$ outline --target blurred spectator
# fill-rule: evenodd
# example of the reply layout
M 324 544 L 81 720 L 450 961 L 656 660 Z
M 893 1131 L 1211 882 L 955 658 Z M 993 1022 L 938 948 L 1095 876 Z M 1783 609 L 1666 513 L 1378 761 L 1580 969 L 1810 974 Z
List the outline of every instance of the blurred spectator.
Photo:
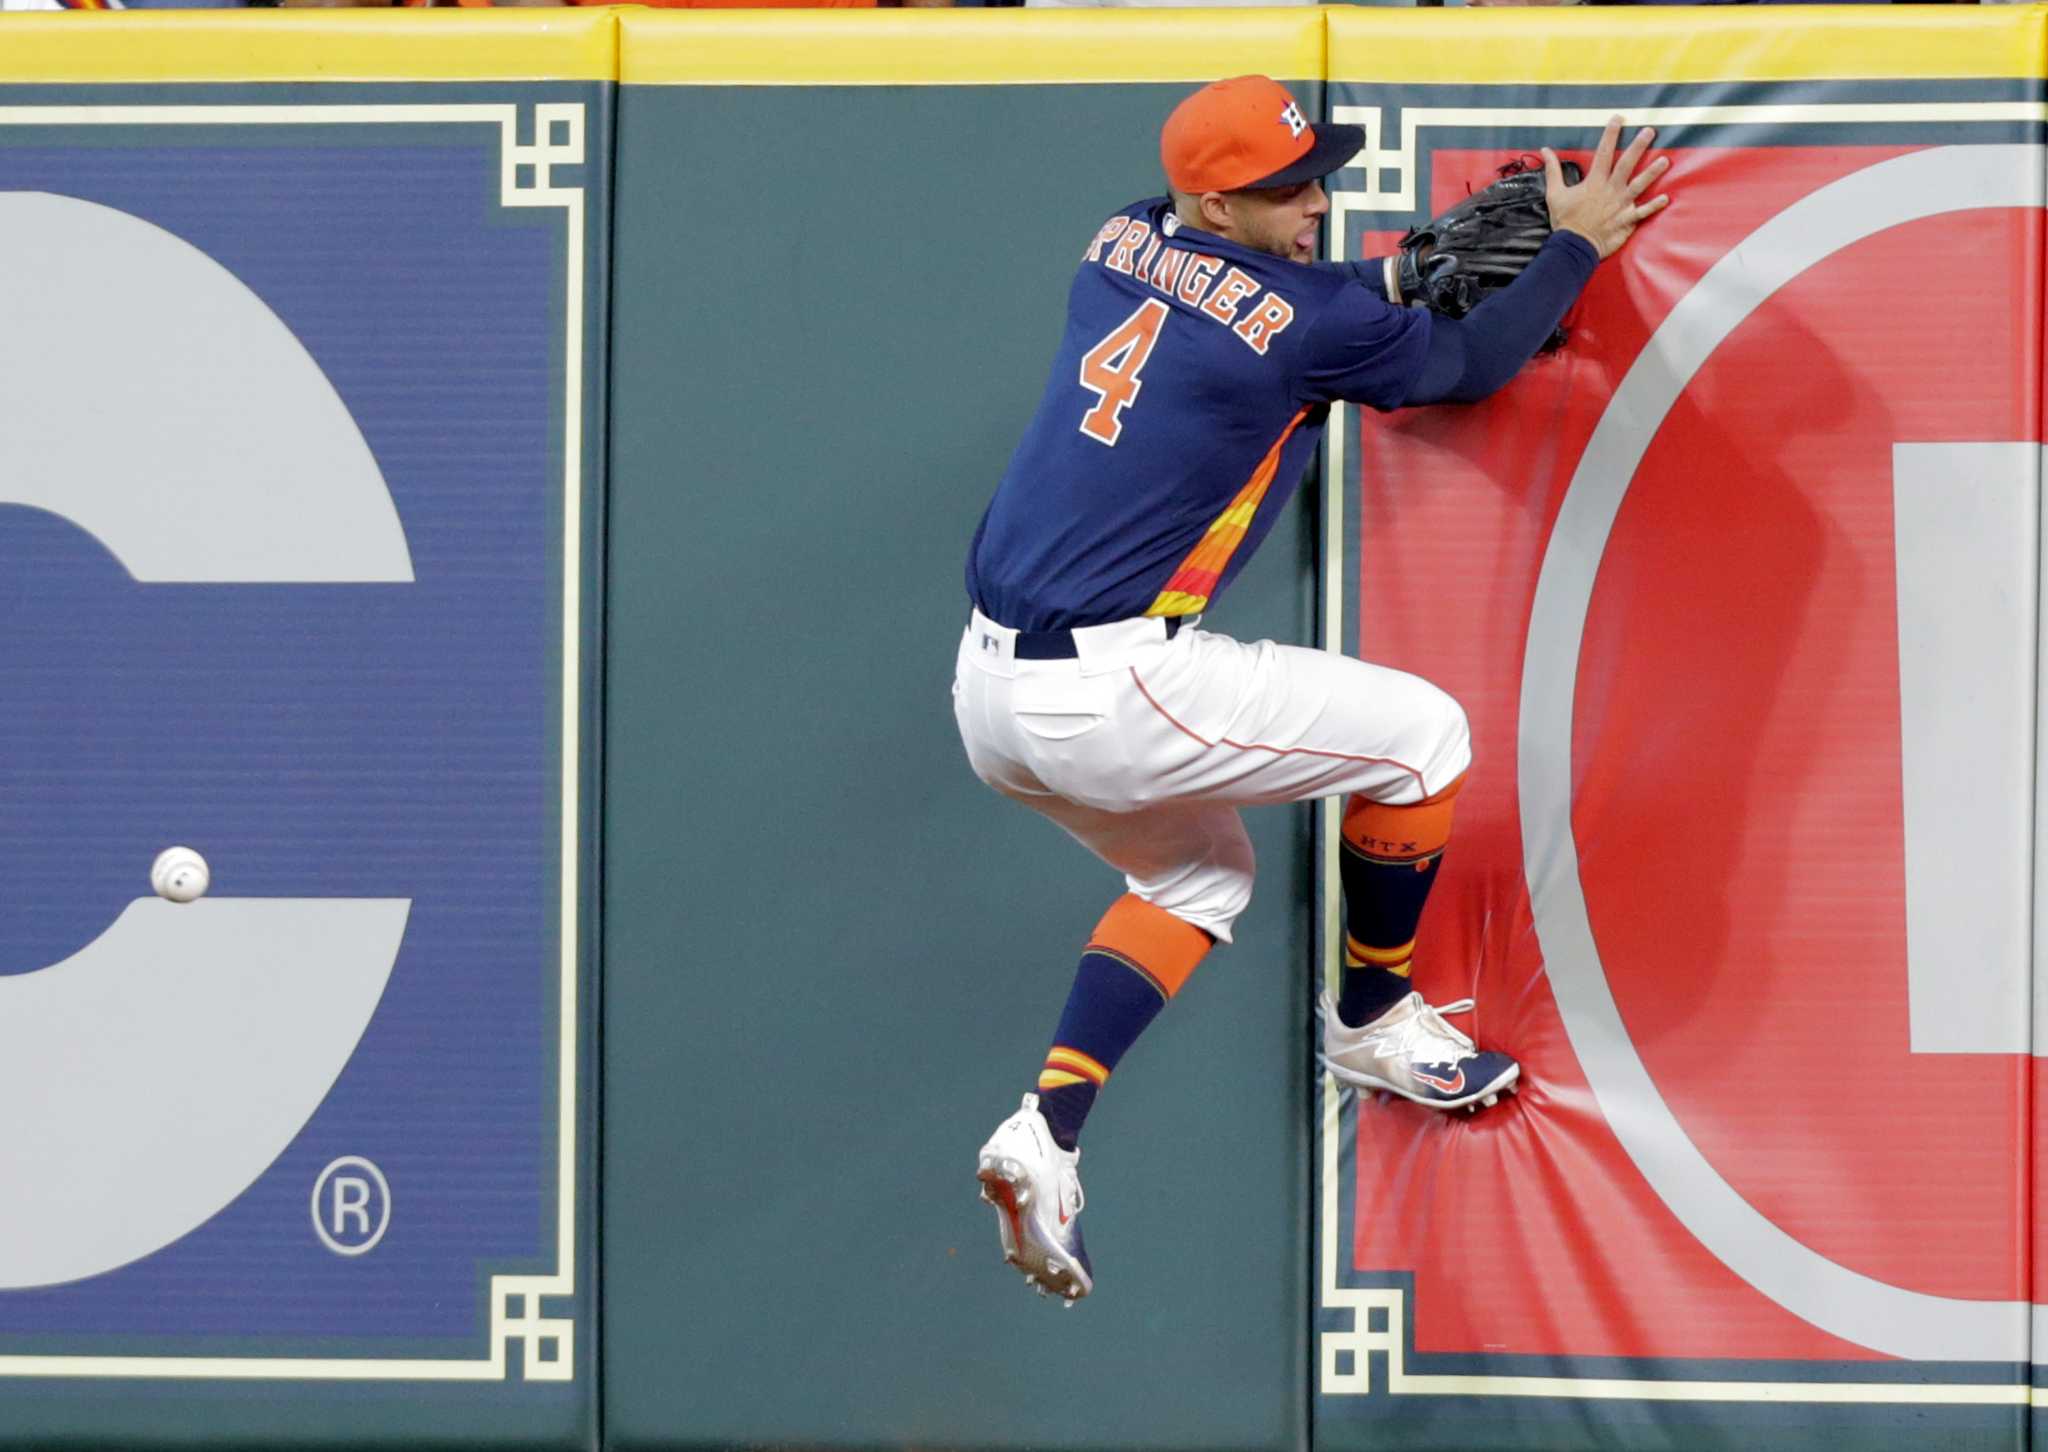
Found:
M 1021 0 L 1025 6 L 1033 8 L 1219 8 L 1223 7 L 1238 8 L 1253 6 L 1274 7 L 1316 3 L 1318 0 Z M 1381 3 L 1381 0 L 1365 0 L 1365 3 Z
M 1682 5 L 1759 3 L 1759 0 L 1465 0 L 1466 4 L 1472 6 L 1511 6 L 1556 5 L 1586 3 L 1609 5 L 1672 4 Z M 1761 3 L 1800 4 L 1838 3 L 1839 0 L 1761 0 Z M 1889 4 L 1894 0 L 1858 0 L 1858 3 Z M 1441 3 L 1441 0 L 1418 0 L 1418 4 Z M 1956 3 L 1956 0 L 1931 0 L 1931 3 Z M 1960 0 L 1960 3 L 1976 3 L 1976 0 Z M 1915 0 L 1915 3 L 1929 3 L 1929 0 Z
M 410 8 L 457 8 L 556 7 L 567 5 L 595 5 L 627 3 L 664 8 L 696 8 L 719 9 L 760 8 L 936 8 L 950 6 L 954 0 L 146 0 L 152 4 L 165 7 L 220 4 L 273 5 L 285 8 L 383 8 L 395 6 Z M 14 0 L 0 0 L 0 5 L 11 4 Z
M 598 5 L 612 3 L 646 4 L 658 8 L 731 9 L 774 8 L 794 9 L 807 8 L 946 8 L 953 4 L 953 0 L 560 0 L 571 5 Z M 551 3 L 551 0 L 525 0 L 525 3 Z M 1245 0 L 1229 0 L 1229 3 L 1245 3 Z

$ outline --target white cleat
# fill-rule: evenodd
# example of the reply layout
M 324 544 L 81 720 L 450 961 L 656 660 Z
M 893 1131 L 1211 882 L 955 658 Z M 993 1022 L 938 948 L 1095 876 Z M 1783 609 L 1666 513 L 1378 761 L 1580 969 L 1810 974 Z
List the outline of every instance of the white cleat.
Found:
M 1033 1094 L 1026 1093 L 1018 1111 L 1000 1124 L 979 1153 L 977 1174 L 983 1200 L 995 1206 L 1005 1261 L 1018 1269 L 1041 1295 L 1058 1295 L 1069 1308 L 1092 1290 L 1092 1273 L 1077 1220 L 1085 1202 L 1078 1175 L 1079 1151 L 1063 1151 L 1054 1140 Z
M 1380 1090 L 1433 1108 L 1469 1111 L 1497 1103 L 1501 1093 L 1511 1091 L 1519 1077 L 1520 1067 L 1508 1054 L 1479 1050 L 1470 1038 L 1444 1021 L 1441 1013 L 1470 1010 L 1471 999 L 1434 1009 L 1414 992 L 1372 1021 L 1356 1028 L 1343 1024 L 1327 989 L 1319 997 L 1317 1011 L 1322 1023 L 1321 1064 L 1339 1081 L 1362 1094 Z

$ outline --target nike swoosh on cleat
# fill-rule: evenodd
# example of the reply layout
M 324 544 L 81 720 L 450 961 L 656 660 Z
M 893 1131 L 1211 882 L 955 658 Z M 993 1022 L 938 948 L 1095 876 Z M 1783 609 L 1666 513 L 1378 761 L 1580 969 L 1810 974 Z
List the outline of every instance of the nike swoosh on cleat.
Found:
M 1462 1068 L 1458 1069 L 1454 1077 L 1449 1079 L 1441 1078 L 1419 1068 L 1410 1070 L 1418 1080 L 1445 1093 L 1456 1093 L 1465 1086 L 1465 1078 Z

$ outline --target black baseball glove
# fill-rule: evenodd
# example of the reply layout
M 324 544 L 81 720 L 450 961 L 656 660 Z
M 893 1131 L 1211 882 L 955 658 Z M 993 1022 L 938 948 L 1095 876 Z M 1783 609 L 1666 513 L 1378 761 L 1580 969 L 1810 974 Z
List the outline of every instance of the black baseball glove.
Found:
M 1399 241 L 1400 252 L 1386 262 L 1392 300 L 1398 303 L 1419 302 L 1444 315 L 1460 319 L 1492 293 L 1508 285 L 1529 264 L 1552 231 L 1542 162 L 1533 156 L 1522 156 L 1500 166 L 1498 179 L 1463 199 L 1437 218 L 1409 231 Z M 1566 185 L 1578 184 L 1583 174 L 1576 162 L 1560 162 Z M 1566 339 L 1561 327 L 1543 347 L 1546 352 L 1562 345 Z

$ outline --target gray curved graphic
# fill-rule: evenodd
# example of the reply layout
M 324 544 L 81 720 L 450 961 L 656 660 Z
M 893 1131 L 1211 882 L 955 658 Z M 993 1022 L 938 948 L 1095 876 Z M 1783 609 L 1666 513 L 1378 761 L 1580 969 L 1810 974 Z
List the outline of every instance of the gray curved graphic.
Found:
M 2027 1361 L 2030 1305 L 1948 1298 L 1903 1289 L 1847 1269 L 1791 1237 L 1745 1201 L 1696 1148 L 1657 1090 L 1627 1033 L 1611 992 L 1590 927 L 1571 824 L 1573 698 L 1584 628 L 1598 566 L 1623 497 L 1652 439 L 1687 384 L 1729 333 L 1777 290 L 1832 253 L 1887 228 L 1957 210 L 2042 206 L 2043 153 L 2037 146 L 1936 147 L 1882 162 L 1823 187 L 1765 223 L 1715 264 L 1658 328 L 1617 389 L 1573 475 L 1538 577 L 1523 665 L 1518 763 L 1523 846 L 1535 923 L 1565 1028 L 1606 1120 L 1629 1156 L 1674 1215 L 1717 1258 L 1773 1302 L 1825 1331 L 1861 1346 L 1912 1360 Z
M 361 432 L 319 365 L 267 305 L 219 263 L 167 231 L 113 208 L 43 192 L 0 192 L 0 503 L 48 509 L 90 533 L 138 580 L 176 582 L 402 582 L 414 579 L 409 549 L 390 492 Z
M 196 1228 L 242 1194 L 296 1136 L 334 1084 L 370 1020 L 396 960 L 411 905 L 404 899 L 203 899 L 187 906 L 142 897 L 132 902 L 96 941 L 47 969 L 0 979 L 0 1204 L 0 1290 L 51 1285 L 101 1274 L 155 1252 Z
M 212 258 L 166 231 L 115 209 L 59 195 L 12 191 L 0 196 L 0 499 L 45 510 L 87 531 L 139 581 L 247 583 L 405 582 L 414 579 L 408 547 L 390 491 L 345 404 L 306 349 L 254 293 Z M 212 899 L 181 906 L 146 897 L 132 902 L 98 939 L 66 960 L 0 981 L 0 1174 L 0 1290 L 63 1283 L 111 1271 L 177 1240 L 237 1198 L 296 1136 L 334 1084 L 374 1012 L 395 961 L 411 904 L 403 899 Z

